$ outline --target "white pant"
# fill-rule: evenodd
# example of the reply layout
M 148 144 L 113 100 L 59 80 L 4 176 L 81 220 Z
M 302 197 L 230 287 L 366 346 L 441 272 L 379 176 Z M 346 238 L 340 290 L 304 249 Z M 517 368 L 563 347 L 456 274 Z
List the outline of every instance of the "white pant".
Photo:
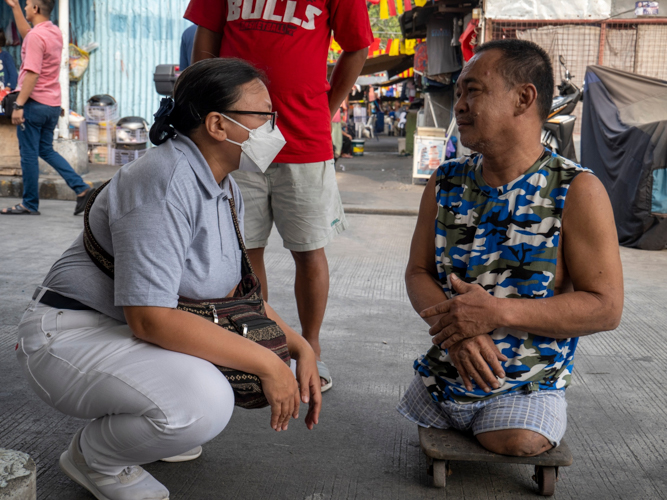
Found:
M 167 350 L 136 338 L 127 325 L 95 311 L 59 310 L 35 301 L 30 304 L 19 325 L 17 357 L 32 389 L 49 405 L 70 416 L 94 420 L 86 425 L 81 437 L 81 447 L 89 467 L 101 473 L 116 475 L 129 465 L 139 465 L 182 453 L 214 438 L 226 427 L 234 407 L 234 394 L 224 375 L 211 363 L 199 358 Z M 36 300 L 47 290 L 43 288 Z

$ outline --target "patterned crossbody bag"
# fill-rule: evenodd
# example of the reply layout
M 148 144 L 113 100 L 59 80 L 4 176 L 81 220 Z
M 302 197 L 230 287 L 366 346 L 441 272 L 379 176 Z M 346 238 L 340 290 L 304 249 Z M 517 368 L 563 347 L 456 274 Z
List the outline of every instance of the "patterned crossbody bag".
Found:
M 197 300 L 179 296 L 177 309 L 201 316 L 221 327 L 239 334 L 274 352 L 289 366 L 290 360 L 285 334 L 277 323 L 267 317 L 260 283 L 252 268 L 239 227 L 233 196 L 228 199 L 236 233 L 243 256 L 242 261 L 242 278 L 232 297 L 204 300 Z M 235 405 L 249 409 L 266 407 L 268 403 L 261 386 L 261 382 L 258 376 L 235 369 L 218 366 L 229 382 L 235 394 Z M 83 237 L 85 250 L 97 267 L 109 277 L 114 279 L 114 259 L 94 238 L 89 221 L 89 214 L 95 198 L 110 181 L 107 181 L 92 194 L 86 206 L 84 217 L 84 230 Z

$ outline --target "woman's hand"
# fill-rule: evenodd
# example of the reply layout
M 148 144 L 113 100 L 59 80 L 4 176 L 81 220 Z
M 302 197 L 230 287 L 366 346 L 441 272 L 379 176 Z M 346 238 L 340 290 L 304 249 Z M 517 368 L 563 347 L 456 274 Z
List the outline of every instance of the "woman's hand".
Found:
M 269 304 L 265 303 L 267 316 L 276 322 L 284 332 L 286 336 L 290 356 L 297 361 L 297 378 L 301 393 L 301 400 L 305 403 L 309 403 L 309 410 L 306 419 L 306 424 L 309 429 L 312 429 L 314 425 L 318 423 L 321 406 L 321 384 L 317 367 L 315 354 L 309 343 L 300 335 L 282 320 Z M 298 417 L 298 408 L 299 404 L 297 393 L 296 414 Z
M 289 366 L 276 356 L 276 360 L 274 365 L 268 370 L 266 375 L 260 375 L 263 391 L 271 407 L 271 426 L 275 431 L 287 430 L 290 417 L 298 418 L 299 408 L 299 390 L 297 382 Z
M 312 430 L 314 426 L 319 422 L 319 417 L 322 399 L 321 392 L 321 384 L 316 362 L 316 356 L 309 343 L 304 340 L 303 345 L 290 354 L 297 362 L 297 367 L 296 374 L 298 383 L 300 387 L 301 401 L 306 404 L 309 404 L 309 409 L 305 421 L 308 429 Z

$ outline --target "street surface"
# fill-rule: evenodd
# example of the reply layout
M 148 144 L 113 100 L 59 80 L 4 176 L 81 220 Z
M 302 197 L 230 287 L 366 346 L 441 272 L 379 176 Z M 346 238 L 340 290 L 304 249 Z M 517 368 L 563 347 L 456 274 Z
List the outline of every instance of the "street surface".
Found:
M 203 455 L 195 461 L 181 464 L 155 463 L 145 467 L 171 490 L 171 500 L 228 499 L 340 500 L 345 499 L 537 499 L 530 466 L 454 462 L 446 491 L 431 488 L 425 456 L 420 452 L 416 428 L 393 409 L 412 378 L 412 361 L 429 347 L 427 328 L 412 309 L 406 295 L 403 274 L 416 217 L 357 214 L 348 215 L 349 229 L 327 247 L 331 274 L 330 300 L 322 331 L 323 358 L 331 369 L 335 387 L 324 395 L 324 406 L 319 425 L 310 432 L 300 419 L 291 423 L 288 432 L 276 433 L 269 428 L 269 410 L 236 409 L 228 428 L 205 446 Z M 616 331 L 582 338 L 577 352 L 573 382 L 568 390 L 569 414 L 567 438 L 574 457 L 574 465 L 561 470 L 554 499 L 667 499 L 667 391 L 663 376 L 667 375 L 667 253 L 622 249 L 626 291 L 625 311 L 621 325 Z M 83 422 L 52 410 L 29 389 L 14 357 L 16 326 L 33 292 L 50 267 L 82 229 L 82 217 L 72 217 L 73 201 L 45 200 L 40 204 L 41 217 L 1 217 L 0 319 L 0 446 L 28 452 L 37 463 L 39 499 L 78 500 L 94 498 L 59 471 L 56 461 Z M 362 158 L 338 161 L 347 168 L 337 174 L 345 206 L 417 209 L 422 187 L 410 185 L 411 158 L 401 158 L 379 145 Z M 287 322 L 298 328 L 293 292 L 294 264 L 274 230 L 266 255 L 271 303 Z M 20 201 L 5 197 L 8 206 Z

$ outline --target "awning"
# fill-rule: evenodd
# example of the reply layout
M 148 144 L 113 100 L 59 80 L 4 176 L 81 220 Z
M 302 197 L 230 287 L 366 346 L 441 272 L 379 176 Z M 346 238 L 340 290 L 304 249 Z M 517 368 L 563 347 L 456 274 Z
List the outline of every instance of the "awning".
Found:
M 389 79 L 400 73 L 413 66 L 414 55 L 408 55 L 390 56 L 388 55 L 385 54 L 367 59 L 359 76 L 367 75 L 387 71 L 388 77 Z M 328 77 L 330 76 L 336 63 L 328 65 Z
M 386 81 L 388 77 L 386 73 L 382 71 L 382 74 L 378 76 L 361 76 L 356 79 L 356 84 L 362 86 L 373 85 L 377 85 L 382 82 Z

